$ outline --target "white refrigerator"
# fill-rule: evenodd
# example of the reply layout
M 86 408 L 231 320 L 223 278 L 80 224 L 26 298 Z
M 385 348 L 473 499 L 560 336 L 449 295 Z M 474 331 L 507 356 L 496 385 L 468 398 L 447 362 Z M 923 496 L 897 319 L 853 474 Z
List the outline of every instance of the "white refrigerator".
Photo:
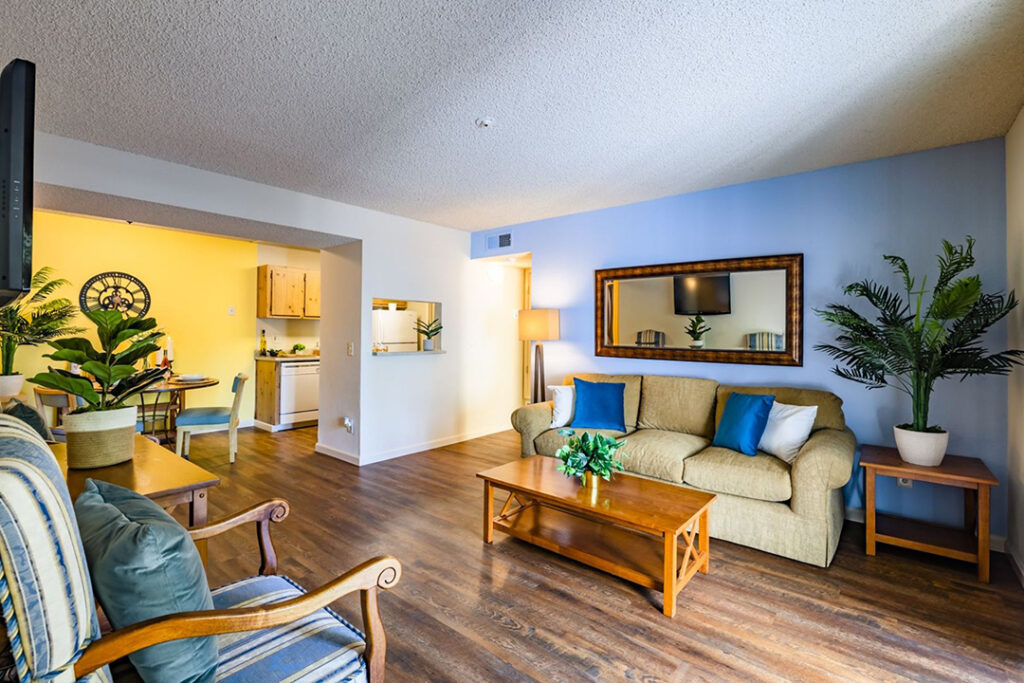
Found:
M 384 346 L 389 352 L 418 351 L 418 335 L 416 329 L 418 317 L 415 311 L 387 310 L 372 310 L 372 318 L 373 338 L 375 345 Z

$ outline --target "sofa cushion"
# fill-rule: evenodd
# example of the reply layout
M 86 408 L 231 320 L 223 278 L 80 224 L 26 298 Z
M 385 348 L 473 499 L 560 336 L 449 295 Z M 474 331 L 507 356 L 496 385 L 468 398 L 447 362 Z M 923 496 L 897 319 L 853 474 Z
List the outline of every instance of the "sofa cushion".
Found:
M 593 373 L 578 373 L 565 378 L 565 384 L 572 384 L 575 377 L 590 382 L 608 382 L 625 384 L 623 397 L 624 423 L 629 431 L 636 428 L 640 402 L 641 386 L 641 375 L 608 375 Z
M 677 483 L 683 482 L 684 460 L 707 447 L 709 440 L 700 436 L 678 432 L 648 429 L 643 429 L 630 434 L 626 439 L 626 443 L 622 450 L 628 456 L 622 459 L 626 471 Z
M 697 435 L 710 439 L 714 435 L 715 395 L 718 384 L 713 380 L 683 377 L 643 376 L 638 428 L 674 431 Z
M 713 445 L 735 450 L 750 456 L 756 455 L 759 442 L 765 430 L 774 399 L 772 395 L 734 393 L 730 395 L 714 436 Z
M 717 400 L 715 418 L 715 427 L 719 423 L 729 395 L 734 392 L 749 394 L 770 394 L 775 396 L 775 400 L 784 404 L 800 406 L 819 406 L 813 427 L 814 431 L 825 428 L 842 430 L 846 426 L 842 409 L 843 401 L 836 395 L 827 391 L 801 388 L 765 386 L 755 387 L 720 385 L 717 390 Z
M 684 483 L 704 490 L 767 501 L 778 502 L 789 500 L 792 494 L 790 466 L 782 460 L 762 452 L 749 456 L 728 449 L 712 446 L 686 460 Z
M 542 433 L 535 439 L 534 443 L 537 453 L 550 456 L 554 456 L 558 449 L 568 441 L 568 437 L 560 435 L 558 429 L 551 429 Z M 577 434 L 581 434 L 585 432 L 592 434 L 600 434 L 617 439 L 626 436 L 626 432 L 602 429 L 576 429 Z
M 575 398 L 574 413 L 571 426 L 576 429 L 606 429 L 625 431 L 623 407 L 624 383 L 590 382 L 575 377 Z

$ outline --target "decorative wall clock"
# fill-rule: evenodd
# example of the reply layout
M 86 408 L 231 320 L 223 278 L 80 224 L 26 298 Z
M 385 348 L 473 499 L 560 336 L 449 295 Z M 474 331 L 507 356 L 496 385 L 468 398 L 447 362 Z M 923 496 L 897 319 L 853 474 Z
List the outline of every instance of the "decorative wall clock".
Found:
M 89 279 L 81 288 L 79 300 L 80 306 L 84 311 L 107 310 L 118 310 L 128 316 L 143 317 L 148 312 L 150 305 L 150 295 L 148 289 L 138 278 L 123 272 L 110 271 L 98 274 Z

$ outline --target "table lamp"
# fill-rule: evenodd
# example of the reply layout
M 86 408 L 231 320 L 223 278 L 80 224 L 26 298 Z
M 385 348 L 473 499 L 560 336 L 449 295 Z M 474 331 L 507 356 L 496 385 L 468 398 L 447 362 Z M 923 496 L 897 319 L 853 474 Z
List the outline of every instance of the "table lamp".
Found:
M 543 355 L 543 345 L 538 342 L 559 339 L 559 309 L 528 309 L 519 311 L 518 323 L 519 339 L 523 341 L 536 342 L 534 350 L 534 357 L 533 380 L 531 394 L 531 403 L 537 403 L 543 401 L 545 397 L 545 379 Z

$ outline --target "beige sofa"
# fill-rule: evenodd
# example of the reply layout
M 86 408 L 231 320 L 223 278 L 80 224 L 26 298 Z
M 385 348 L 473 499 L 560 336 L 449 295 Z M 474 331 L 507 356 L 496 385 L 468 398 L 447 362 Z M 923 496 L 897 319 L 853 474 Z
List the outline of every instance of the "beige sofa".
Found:
M 856 440 L 845 424 L 841 399 L 830 392 L 786 387 L 747 387 L 720 385 L 714 380 L 661 376 L 579 374 L 580 379 L 624 383 L 624 420 L 627 431 L 587 430 L 626 438 L 625 471 L 719 494 L 710 514 L 710 536 L 824 567 L 829 565 L 837 548 L 844 517 L 844 504 L 841 489 L 851 478 Z M 780 403 L 819 406 L 812 434 L 791 465 L 765 452 L 752 456 L 710 445 L 728 396 L 732 393 L 772 393 Z M 523 457 L 540 453 L 551 457 L 567 439 L 551 428 L 552 402 L 544 402 L 520 408 L 512 414 L 513 427 L 521 434 Z

